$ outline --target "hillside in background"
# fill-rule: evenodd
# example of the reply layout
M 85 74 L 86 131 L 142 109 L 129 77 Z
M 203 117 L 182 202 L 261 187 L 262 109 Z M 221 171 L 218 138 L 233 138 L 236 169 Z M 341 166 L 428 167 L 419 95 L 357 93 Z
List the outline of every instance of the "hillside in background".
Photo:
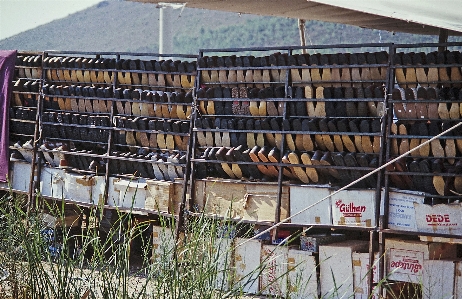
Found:
M 111 0 L 101 2 L 95 6 L 14 36 L 0 41 L 0 49 L 37 50 L 54 50 L 140 52 L 158 53 L 159 23 L 159 9 L 153 4 Z M 173 53 L 196 53 L 201 48 L 260 47 L 283 45 L 296 45 L 300 43 L 296 19 L 269 17 L 186 8 L 175 10 L 172 25 Z M 385 43 L 389 42 L 402 43 L 427 42 L 437 42 L 437 36 L 422 36 L 363 29 L 357 27 L 339 24 L 314 21 L 310 21 L 306 23 L 307 43 L 312 44 Z M 459 36 L 451 41 L 462 41 Z

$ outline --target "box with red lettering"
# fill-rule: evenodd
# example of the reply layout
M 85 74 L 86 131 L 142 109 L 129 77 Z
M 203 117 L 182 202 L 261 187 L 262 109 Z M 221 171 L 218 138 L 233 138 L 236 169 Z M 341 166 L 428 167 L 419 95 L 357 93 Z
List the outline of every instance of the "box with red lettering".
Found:
M 416 220 L 417 230 L 420 232 L 424 232 L 448 234 L 460 235 L 462 232 L 462 204 L 439 204 L 433 205 L 414 203 L 414 207 L 416 215 Z

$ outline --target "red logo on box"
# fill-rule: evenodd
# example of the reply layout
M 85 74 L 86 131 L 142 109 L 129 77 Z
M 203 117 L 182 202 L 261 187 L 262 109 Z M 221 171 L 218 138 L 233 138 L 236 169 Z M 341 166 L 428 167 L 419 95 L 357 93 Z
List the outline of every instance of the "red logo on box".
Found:
M 427 214 L 426 217 L 426 221 L 428 225 L 433 226 L 456 226 L 459 224 L 455 223 L 451 223 L 450 217 L 449 214 Z
M 343 215 L 345 217 L 361 217 L 362 213 L 366 212 L 366 206 L 357 206 L 353 203 L 351 202 L 348 204 L 342 203 L 344 202 L 340 199 L 335 202 L 336 206 Z

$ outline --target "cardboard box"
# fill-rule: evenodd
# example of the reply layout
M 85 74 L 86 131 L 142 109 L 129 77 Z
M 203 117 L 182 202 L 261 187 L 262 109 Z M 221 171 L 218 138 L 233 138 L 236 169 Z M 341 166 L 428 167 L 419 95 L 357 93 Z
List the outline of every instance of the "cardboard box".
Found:
M 368 252 L 368 241 L 350 240 L 346 241 L 325 245 L 320 245 L 319 250 L 320 278 L 321 292 L 321 298 L 350 298 L 354 297 L 353 264 L 353 252 Z
M 64 177 L 64 198 L 69 199 L 67 200 L 83 203 L 94 205 L 101 203 L 104 197 L 105 187 L 105 180 L 104 176 L 91 176 L 83 175 L 72 173 L 66 173 Z
M 388 223 L 388 228 L 398 230 L 417 231 L 416 216 L 415 212 L 414 203 L 423 204 L 425 196 L 425 194 L 421 192 L 407 191 L 393 191 L 389 193 L 389 200 Z
M 175 241 L 174 230 L 168 227 L 163 227 L 154 225 L 152 234 L 153 240 L 152 259 L 151 257 L 152 262 L 156 263 L 160 263 L 165 265 L 165 267 L 170 267 L 169 263 L 173 260 Z
M 373 227 L 376 225 L 375 216 L 375 208 L 376 204 L 375 195 L 375 190 L 343 190 L 331 197 L 332 203 L 332 207 L 333 225 L 358 226 L 369 227 Z
M 233 239 L 225 238 L 217 238 L 214 243 L 213 252 L 216 256 L 217 262 L 217 273 L 215 281 L 215 289 L 227 291 L 230 285 L 232 276 L 232 259 Z
M 438 204 L 433 206 L 425 204 L 414 203 L 416 217 L 417 231 L 424 232 L 448 234 L 461 235 L 462 233 L 462 204 Z
M 144 209 L 145 207 L 146 193 L 147 185 L 144 179 L 131 179 L 115 178 L 111 177 L 109 180 L 108 197 L 108 205 L 114 207 L 124 208 L 129 209 Z
M 154 211 L 159 212 L 173 214 L 178 215 L 183 193 L 183 180 L 179 179 L 172 182 L 170 181 L 146 180 L 147 189 L 146 196 L 145 205 L 145 209 Z M 190 193 L 189 191 L 186 196 L 186 200 L 189 201 Z
M 50 197 L 58 199 L 64 199 L 65 179 L 66 175 L 63 169 L 47 167 L 43 167 L 41 170 L 40 183 L 40 193 L 44 196 Z
M 300 236 L 300 249 L 304 251 L 307 251 L 315 253 L 319 252 L 319 246 L 342 241 L 346 239 L 346 235 L 344 234 L 332 234 L 328 235 L 324 234 L 316 234 L 314 235 Z
M 454 262 L 455 263 L 455 267 L 454 288 L 454 298 L 462 298 L 462 261 L 459 260 Z
M 260 259 L 260 255 L 262 244 L 260 240 L 250 240 L 242 238 L 237 238 L 235 241 L 236 246 L 235 250 L 234 259 L 235 270 L 234 281 L 235 287 L 242 288 L 242 292 L 246 293 L 255 294 L 259 293 L 259 279 Z
M 445 299 L 460 298 L 458 297 L 454 297 L 454 280 L 455 276 L 454 274 L 455 266 L 454 261 L 448 260 L 424 260 L 423 265 L 422 298 L 425 299 Z
M 423 264 L 424 260 L 435 260 L 455 258 L 457 254 L 456 249 L 456 244 L 436 243 L 415 241 L 395 239 L 385 239 L 385 264 L 386 266 L 385 273 L 390 280 L 400 281 L 405 282 L 418 283 L 422 281 L 423 269 Z
M 10 172 L 11 177 L 12 175 L 11 182 L 11 186 L 13 190 L 15 190 L 25 192 L 29 192 L 30 179 L 31 173 L 32 167 L 31 169 L 31 164 L 26 162 L 17 161 L 15 162 L 11 162 L 15 164 L 13 164 L 13 169 L 12 173 Z
M 316 259 L 309 252 L 293 249 L 289 249 L 288 254 L 288 278 L 287 297 L 293 299 L 318 299 L 318 283 L 316 269 Z
M 251 221 L 274 222 L 276 213 L 278 188 L 276 183 L 256 182 L 244 182 L 207 179 L 209 180 L 195 180 L 195 206 L 199 211 L 203 211 L 208 214 L 224 217 Z M 281 219 L 287 218 L 289 213 L 289 188 L 283 185 L 282 192 L 280 215 Z
M 309 224 L 319 224 L 332 225 L 332 218 L 331 199 L 328 198 L 297 215 L 295 214 L 309 206 L 330 195 L 331 189 L 327 186 L 315 186 L 303 185 L 301 186 L 290 186 L 290 216 L 295 215 L 291 219 L 291 223 L 311 225 Z
M 263 269 L 260 277 L 261 287 L 261 293 L 264 295 L 272 295 L 280 297 L 286 297 L 287 291 L 287 276 L 288 246 L 263 245 L 261 252 L 261 262 Z
M 370 298 L 369 294 L 371 289 L 369 283 L 370 266 L 369 259 L 369 253 L 359 253 L 355 252 L 352 254 L 353 258 L 353 264 L 354 292 L 354 299 L 379 299 L 378 289 L 375 289 L 374 288 Z M 372 271 L 373 278 L 373 283 L 378 283 L 379 279 L 379 265 L 380 267 L 379 257 L 378 253 L 375 253 Z

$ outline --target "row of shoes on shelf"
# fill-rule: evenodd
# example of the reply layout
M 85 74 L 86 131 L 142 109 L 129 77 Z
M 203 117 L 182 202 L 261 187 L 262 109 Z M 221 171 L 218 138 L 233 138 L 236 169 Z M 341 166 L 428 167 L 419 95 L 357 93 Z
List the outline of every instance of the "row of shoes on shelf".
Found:
M 106 115 L 90 115 L 84 114 L 47 111 L 43 113 L 42 119 L 43 125 L 42 131 L 43 137 L 71 140 L 79 143 L 86 142 L 94 142 L 103 144 L 107 143 L 110 132 L 110 117 Z
M 190 125 L 189 121 L 175 121 L 171 119 L 150 119 L 142 117 L 130 118 L 119 116 L 115 116 L 114 121 L 117 131 L 114 135 L 115 142 L 117 145 L 128 146 L 131 153 L 134 152 L 137 146 L 141 147 L 166 150 L 175 150 L 186 151 L 189 141 L 189 131 Z
M 333 118 L 309 119 L 292 118 L 282 120 L 278 118 L 250 119 L 237 119 L 215 118 L 212 124 L 211 118 L 197 118 L 195 122 L 196 134 L 198 145 L 204 147 L 212 147 L 216 146 L 235 147 L 241 145 L 249 147 L 269 145 L 267 146 L 280 148 L 284 137 L 287 148 L 291 150 L 299 150 L 312 151 L 318 149 L 324 151 L 340 151 L 371 153 L 379 153 L 381 147 L 380 134 L 382 125 L 379 119 L 337 119 Z
M 378 158 L 374 155 L 359 153 L 331 152 L 318 150 L 313 152 L 287 151 L 282 155 L 278 148 L 262 147 L 257 146 L 250 148 L 241 145 L 237 147 L 207 147 L 198 158 L 204 161 L 197 164 L 196 171 L 199 178 L 203 178 L 211 176 L 226 178 L 246 180 L 260 180 L 267 181 L 276 180 L 279 176 L 279 166 L 272 165 L 272 163 L 281 163 L 288 164 L 282 169 L 283 178 L 303 183 L 322 184 L 348 184 L 360 178 L 372 169 L 378 167 Z M 377 184 L 376 175 L 373 175 L 357 183 L 354 187 L 375 188 Z
M 41 67 L 42 65 L 42 55 L 17 55 L 15 65 L 20 67 L 15 69 L 15 79 L 41 79 L 42 73 Z
M 201 70 L 201 78 L 204 83 L 218 82 L 224 85 L 233 85 L 241 83 L 260 88 L 271 82 L 285 82 L 288 69 L 290 69 L 292 83 L 313 83 L 316 87 L 321 86 L 349 86 L 362 87 L 366 81 L 368 86 L 371 80 L 385 81 L 387 72 L 388 54 L 384 52 L 369 53 L 307 54 L 299 54 L 289 55 L 285 53 L 274 53 L 268 56 L 259 57 L 249 56 L 206 56 L 198 58 L 198 66 L 206 70 Z M 276 66 L 283 67 L 291 66 L 296 67 L 310 66 L 315 68 L 271 68 Z M 383 64 L 385 66 L 371 67 L 367 64 Z M 325 68 L 325 66 L 336 66 L 333 68 Z M 335 67 L 342 65 L 346 67 Z M 317 69 L 316 66 L 323 66 Z
M 391 124 L 389 138 L 391 155 L 400 155 L 423 144 L 433 137 L 445 131 L 458 123 L 454 121 L 416 121 L 411 124 L 396 122 Z M 436 139 L 425 145 L 410 153 L 411 156 L 418 157 L 432 157 L 445 158 L 450 164 L 454 164 L 456 158 L 462 154 L 462 139 L 457 137 L 462 137 L 462 129 L 458 127 L 447 133 L 440 139 Z
M 386 170 L 389 174 L 391 186 L 404 190 L 412 190 L 419 191 L 438 196 L 452 196 L 457 197 L 462 194 L 462 161 L 458 160 L 455 164 L 450 164 L 439 158 L 403 158 L 387 166 Z
M 372 85 L 365 88 L 359 87 L 318 87 L 314 89 L 310 86 L 301 87 L 297 86 L 289 89 L 289 99 L 278 101 L 265 101 L 265 99 L 285 99 L 285 86 L 260 88 L 235 87 L 231 88 L 225 87 L 206 87 L 200 88 L 197 92 L 197 96 L 199 104 L 199 110 L 202 115 L 241 115 L 264 116 L 282 116 L 284 112 L 284 102 L 287 105 L 286 114 L 290 116 L 328 117 L 373 117 L 382 116 L 384 112 L 384 91 L 382 86 Z M 219 100 L 222 99 L 248 99 L 248 101 L 233 101 Z M 343 101 L 343 99 L 351 99 L 351 101 Z M 335 99 L 342 99 L 342 101 L 335 101 Z M 376 99 L 374 102 L 370 99 Z
M 10 133 L 25 135 L 34 135 L 35 129 L 35 123 L 37 111 L 35 109 L 27 107 L 9 107 L 10 129 Z
M 405 88 L 415 88 L 419 85 L 423 87 L 451 87 L 462 88 L 462 74 L 460 66 L 462 63 L 462 54 L 458 51 L 443 51 L 441 52 L 397 53 L 393 56 L 393 61 L 396 80 L 400 87 Z M 401 64 L 407 68 L 400 68 Z
M 174 86 L 178 88 L 192 88 L 194 84 L 196 66 L 194 61 L 192 62 L 168 59 L 159 61 L 153 60 L 127 59 L 103 58 L 67 57 L 53 57 L 49 56 L 44 59 L 44 66 L 48 68 L 46 72 L 46 79 L 52 82 L 68 82 L 94 84 L 113 84 L 115 72 L 117 71 L 117 80 L 119 84 L 126 85 L 161 86 Z

